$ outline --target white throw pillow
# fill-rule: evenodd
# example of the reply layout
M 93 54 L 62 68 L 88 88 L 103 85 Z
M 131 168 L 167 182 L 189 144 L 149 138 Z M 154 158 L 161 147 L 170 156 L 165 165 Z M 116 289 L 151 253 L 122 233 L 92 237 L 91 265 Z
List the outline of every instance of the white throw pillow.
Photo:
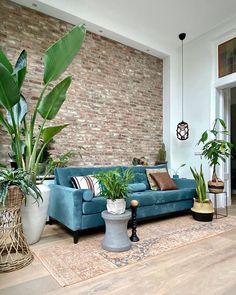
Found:
M 71 181 L 74 188 L 81 189 L 89 189 L 93 191 L 94 195 L 94 196 L 98 196 L 101 192 L 101 191 L 98 179 L 94 176 L 92 175 L 89 175 L 85 176 L 77 176 L 71 177 Z

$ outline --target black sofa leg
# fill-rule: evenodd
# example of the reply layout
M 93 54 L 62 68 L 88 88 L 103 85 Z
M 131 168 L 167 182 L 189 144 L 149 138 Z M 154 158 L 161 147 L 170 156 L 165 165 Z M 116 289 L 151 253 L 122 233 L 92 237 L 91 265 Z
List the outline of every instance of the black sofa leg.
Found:
M 74 244 L 77 244 L 79 239 L 79 230 L 75 231 L 73 233 Z
M 49 215 L 49 219 L 47 223 L 47 224 L 52 225 L 53 224 L 53 220 Z

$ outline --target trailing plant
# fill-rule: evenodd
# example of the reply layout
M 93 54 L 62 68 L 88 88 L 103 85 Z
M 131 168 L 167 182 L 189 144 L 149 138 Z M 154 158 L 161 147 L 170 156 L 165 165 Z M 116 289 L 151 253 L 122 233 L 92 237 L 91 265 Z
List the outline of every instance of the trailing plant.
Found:
M 27 197 L 31 196 L 32 197 L 38 202 L 39 199 L 43 200 L 42 199 L 40 191 L 34 182 L 32 181 L 31 176 L 28 172 L 24 171 L 21 169 L 14 170 L 10 169 L 6 169 L 1 168 L 0 171 L 0 202 L 4 207 L 7 198 L 8 192 L 9 187 L 13 185 L 17 186 L 22 192 L 24 196 L 26 202 Z
M 170 169 L 172 172 L 173 170 L 174 175 L 178 175 L 179 170 L 183 167 L 187 165 L 185 164 L 181 164 L 176 170 L 171 168 Z
M 205 203 L 203 202 L 208 202 L 208 200 L 206 196 L 206 185 L 204 177 L 202 167 L 202 163 L 200 167 L 200 172 L 198 173 L 195 167 L 193 170 L 190 166 L 190 169 L 194 178 L 196 182 L 196 190 L 198 198 L 198 202 Z
M 22 87 L 25 77 L 27 69 L 27 54 L 25 50 L 21 52 L 14 67 L 10 62 L 5 54 L 0 49 L 0 104 L 5 110 L 5 116 L 0 111 L 0 123 L 10 136 L 12 149 L 17 163 L 17 167 L 29 172 L 32 176 L 32 180 L 36 183 L 36 176 L 37 168 L 43 153 L 47 145 L 61 130 L 65 128 L 68 124 L 53 126 L 46 126 L 47 122 L 53 120 L 56 116 L 66 98 L 66 95 L 72 80 L 71 75 L 64 78 L 51 89 L 53 81 L 57 80 L 67 68 L 74 58 L 81 47 L 85 34 L 85 28 L 82 24 L 74 28 L 46 50 L 43 57 L 44 65 L 43 87 L 38 97 L 36 105 L 32 113 L 29 114 L 27 101 L 22 93 Z M 36 122 L 39 115 L 41 118 L 40 125 Z
M 95 176 L 99 181 L 101 189 L 101 194 L 108 199 L 114 200 L 119 199 L 125 199 L 127 198 L 128 190 L 128 183 L 134 178 L 134 174 L 132 173 L 132 169 L 130 168 L 125 171 L 123 175 L 118 169 L 105 172 L 98 172 Z
M 208 161 L 210 165 L 210 167 L 213 167 L 213 171 L 212 180 L 217 180 L 218 178 L 216 174 L 216 166 L 220 164 L 220 160 L 224 162 L 226 161 L 226 158 L 230 157 L 231 153 L 231 150 L 233 146 L 230 142 L 219 138 L 225 136 L 229 135 L 225 121 L 219 118 L 216 118 L 213 124 L 213 128 L 211 130 L 207 130 L 202 134 L 200 139 L 198 143 L 196 144 L 203 144 L 202 153 L 202 154 Z M 222 130 L 219 129 L 220 125 L 222 128 Z M 214 136 L 211 140 L 210 136 Z

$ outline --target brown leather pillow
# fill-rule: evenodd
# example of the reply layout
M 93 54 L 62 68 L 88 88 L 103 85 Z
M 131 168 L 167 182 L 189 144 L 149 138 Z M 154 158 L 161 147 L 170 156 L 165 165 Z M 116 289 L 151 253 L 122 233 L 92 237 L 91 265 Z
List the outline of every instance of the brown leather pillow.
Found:
M 167 172 L 163 173 L 152 173 L 150 174 L 152 178 L 157 184 L 160 189 L 160 190 L 164 191 L 165 190 L 173 190 L 177 189 L 177 187 L 173 180 L 172 180 Z

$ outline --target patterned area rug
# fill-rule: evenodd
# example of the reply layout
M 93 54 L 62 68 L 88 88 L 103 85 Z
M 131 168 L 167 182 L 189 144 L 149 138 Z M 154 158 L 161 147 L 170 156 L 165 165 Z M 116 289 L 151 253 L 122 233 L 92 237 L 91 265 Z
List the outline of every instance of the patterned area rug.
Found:
M 40 260 L 46 268 L 61 286 L 66 286 L 80 282 L 125 266 L 137 262 L 146 258 L 156 256 L 166 251 L 189 244 L 208 237 L 213 236 L 232 229 L 236 227 L 236 218 L 231 216 L 220 219 L 214 219 L 213 222 L 205 223 L 194 221 L 190 215 L 158 220 L 139 225 L 137 231 L 140 241 L 132 244 L 131 250 L 120 253 L 113 253 L 105 251 L 101 247 L 101 242 L 103 238 L 103 233 L 100 233 L 82 236 L 77 245 L 73 244 L 71 237 L 54 243 L 37 245 L 33 247 L 33 252 Z

